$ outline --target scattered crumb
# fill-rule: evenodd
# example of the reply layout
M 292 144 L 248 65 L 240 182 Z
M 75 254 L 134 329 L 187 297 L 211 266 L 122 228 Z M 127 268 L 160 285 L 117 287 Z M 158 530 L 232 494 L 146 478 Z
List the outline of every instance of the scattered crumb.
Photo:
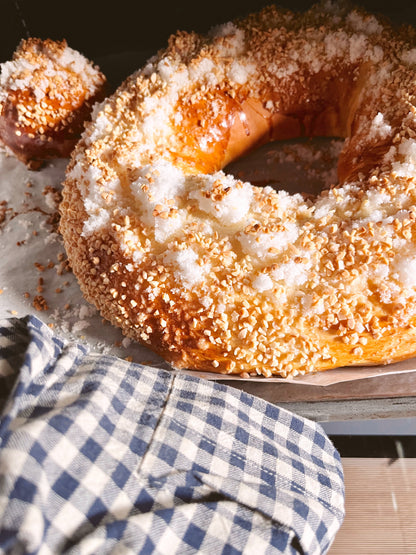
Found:
M 38 311 L 45 311 L 49 310 L 49 308 L 45 299 L 42 295 L 36 295 L 33 300 L 32 306 Z

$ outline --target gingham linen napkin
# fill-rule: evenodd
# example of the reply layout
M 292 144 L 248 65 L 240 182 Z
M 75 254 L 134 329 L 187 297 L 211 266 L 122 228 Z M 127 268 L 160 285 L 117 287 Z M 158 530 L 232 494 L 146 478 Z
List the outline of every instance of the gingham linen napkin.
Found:
M 0 552 L 15 554 L 71 554 L 206 553 L 215 554 L 258 553 L 319 554 L 327 552 L 344 516 L 344 489 L 342 468 L 338 454 L 319 425 L 230 387 L 180 374 L 134 364 L 114 357 L 90 353 L 82 345 L 66 342 L 54 336 L 48 327 L 32 316 L 0 322 L 0 365 L 3 412 L 0 424 Z

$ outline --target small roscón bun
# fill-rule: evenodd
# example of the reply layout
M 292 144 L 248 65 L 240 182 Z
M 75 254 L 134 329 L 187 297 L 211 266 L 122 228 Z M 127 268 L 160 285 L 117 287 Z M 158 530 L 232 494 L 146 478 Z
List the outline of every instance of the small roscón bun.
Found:
M 48 158 L 67 157 L 79 139 L 84 127 L 84 123 L 89 117 L 94 103 L 104 98 L 106 79 L 99 69 L 78 52 L 68 47 L 66 41 L 43 40 L 34 38 L 21 41 L 11 60 L 0 65 L 0 142 L 19 159 L 32 169 L 38 169 Z

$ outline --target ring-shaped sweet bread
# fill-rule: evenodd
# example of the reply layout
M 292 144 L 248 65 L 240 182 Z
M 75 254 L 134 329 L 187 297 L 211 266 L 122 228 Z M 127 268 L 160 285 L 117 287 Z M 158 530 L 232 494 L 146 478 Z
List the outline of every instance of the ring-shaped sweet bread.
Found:
M 95 110 L 94 117 L 73 154 L 64 185 L 61 226 L 68 256 L 86 298 L 97 306 L 105 318 L 170 361 L 173 366 L 221 372 L 287 376 L 348 365 L 380 364 L 410 357 L 416 352 L 416 224 L 415 189 L 416 167 L 415 36 L 410 29 L 397 30 L 361 10 L 346 11 L 323 2 L 302 15 L 269 8 L 248 18 L 214 28 L 207 36 L 181 32 L 171 37 L 168 48 L 154 57 Z M 266 141 L 302 136 L 333 136 L 346 138 L 338 163 L 339 183 L 311 200 L 267 187 L 256 187 L 223 172 L 226 164 Z

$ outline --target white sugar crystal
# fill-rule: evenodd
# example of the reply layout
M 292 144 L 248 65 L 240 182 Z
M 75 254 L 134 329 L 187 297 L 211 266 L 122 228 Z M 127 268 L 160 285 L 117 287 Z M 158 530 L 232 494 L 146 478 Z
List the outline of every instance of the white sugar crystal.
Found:
M 255 65 L 244 65 L 237 61 L 234 61 L 231 65 L 228 71 L 228 77 L 230 80 L 242 85 L 246 83 L 249 77 L 255 70 Z
M 208 308 L 213 304 L 213 300 L 211 297 L 205 296 L 200 299 L 201 304 L 206 308 Z
M 405 161 L 408 162 L 413 162 L 413 164 L 416 160 L 416 141 L 413 139 L 405 139 L 399 146 L 399 153 L 405 157 Z
M 172 90 L 174 93 L 189 85 L 190 81 L 188 68 L 184 67 L 185 66 L 181 66 L 172 76 L 170 82 L 173 86 Z
M 320 199 L 315 204 L 314 217 L 317 221 L 327 216 L 332 212 L 336 210 L 336 202 L 332 197 Z
M 224 37 L 232 35 L 236 32 L 237 28 L 233 22 L 226 22 L 226 23 L 216 26 L 211 30 L 210 34 L 215 37 Z
M 250 184 L 235 180 L 232 176 L 226 175 L 222 172 L 216 172 L 216 174 L 203 176 L 193 180 L 194 184 L 194 188 L 189 194 L 189 198 L 197 200 L 199 208 L 203 211 L 213 216 L 224 225 L 235 224 L 241 221 L 247 214 L 249 210 L 253 195 L 253 190 Z M 214 191 L 220 182 L 221 184 L 221 198 L 220 201 Z
M 398 153 L 402 156 L 402 161 L 393 162 L 392 167 L 393 171 L 395 171 L 398 176 L 409 177 L 416 177 L 416 141 L 412 139 L 406 139 L 400 144 L 398 148 Z
M 384 115 L 380 112 L 378 112 L 371 122 L 371 126 L 369 132 L 369 139 L 385 139 L 391 134 L 392 130 L 391 126 L 385 122 Z
M 199 256 L 192 248 L 186 248 L 182 250 L 174 252 L 165 252 L 163 256 L 163 264 L 174 266 L 174 275 L 183 285 L 189 288 L 201 282 L 206 276 L 210 269 L 208 264 L 198 264 Z
M 58 57 L 57 62 L 63 67 L 68 69 L 72 71 L 78 75 L 82 75 L 84 78 L 88 76 L 87 75 L 92 73 L 91 65 L 85 57 L 79 52 L 67 46 L 62 52 L 62 54 Z
M 350 40 L 349 57 L 351 62 L 354 63 L 363 58 L 367 50 L 368 41 L 366 35 L 354 35 Z
M 416 167 L 414 163 L 405 162 L 401 163 L 399 162 L 395 162 L 392 167 L 397 176 L 411 178 L 416 178 Z
M 84 223 L 82 236 L 87 236 L 98 230 L 103 228 L 107 226 L 109 222 L 109 214 L 107 210 L 100 208 L 90 212 L 90 216 Z
M 168 82 L 171 78 L 177 69 L 177 66 L 170 57 L 164 57 L 158 62 L 157 66 L 157 70 L 160 76 L 164 81 Z M 152 69 L 152 73 L 154 69 L 152 65 L 147 66 Z
M 387 164 L 389 164 L 395 161 L 397 154 L 397 149 L 395 146 L 391 146 L 384 156 L 383 158 L 383 162 Z
M 306 204 L 302 196 L 298 193 L 294 194 L 290 194 L 283 190 L 282 190 L 277 193 L 278 197 L 277 216 L 283 219 L 288 215 L 293 214 L 297 211 L 302 212 L 302 208 L 306 208 Z M 271 187 L 265 187 L 264 190 L 266 194 L 277 194 Z
M 211 33 L 216 38 L 222 39 L 215 45 L 219 54 L 225 57 L 237 57 L 244 51 L 245 39 L 245 35 L 243 30 L 235 26 L 232 22 L 215 27 Z
M 371 189 L 367 191 L 362 203 L 360 210 L 357 215 L 361 218 L 360 219 L 357 225 L 360 225 L 366 222 L 382 221 L 385 217 L 386 213 L 385 208 L 391 206 L 391 196 L 385 192 L 382 192 Z
M 243 250 L 245 253 L 262 258 L 273 256 L 282 251 L 290 244 L 295 242 L 299 235 L 299 227 L 294 223 L 289 222 L 285 224 L 285 230 L 266 233 L 267 232 L 253 233 L 239 233 L 238 238 Z
M 110 123 L 104 112 L 99 112 L 95 120 L 91 135 L 86 139 L 87 144 L 91 144 L 96 141 L 104 137 L 106 133 L 110 127 Z
M 302 306 L 306 314 L 310 315 L 317 314 L 317 315 L 322 314 L 325 310 L 325 303 L 323 299 L 324 298 L 320 298 L 315 302 L 313 294 L 308 293 L 302 297 Z
M 33 78 L 32 77 L 33 72 L 36 68 L 31 62 L 21 58 L 15 61 L 8 61 L 0 65 L 0 100 L 2 101 L 6 98 L 8 94 L 7 90 L 24 90 L 30 87 L 33 89 L 37 102 L 41 101 L 45 95 L 46 87 L 45 85 L 46 81 L 42 84 L 39 80 L 34 87 L 32 83 Z
M 395 237 L 392 232 L 393 237 L 392 244 L 394 251 L 399 251 L 407 247 L 407 240 L 396 236 L 397 237 Z
M 366 199 L 370 206 L 372 211 L 386 204 L 391 204 L 391 196 L 385 191 L 380 191 L 371 189 L 366 192 Z
M 192 63 L 189 68 L 189 77 L 191 81 L 204 81 L 210 84 L 214 85 L 217 80 L 215 74 L 215 64 L 211 59 L 207 58 L 203 58 L 199 60 L 198 59 L 198 63 Z
M 402 283 L 404 287 L 408 288 L 412 288 L 416 287 L 416 256 L 399 256 L 395 261 L 394 268 L 396 271 L 398 276 L 398 280 Z
M 349 41 L 347 33 L 340 31 L 336 31 L 338 32 L 328 34 L 324 40 L 324 44 L 327 58 L 330 60 L 335 58 L 344 56 L 347 51 L 349 47 Z
M 344 58 L 347 63 L 355 63 L 360 60 L 370 60 L 376 63 L 382 60 L 383 54 L 382 48 L 378 46 L 369 46 L 367 35 L 361 33 L 350 36 L 344 31 L 337 31 L 327 35 L 324 40 L 324 45 L 327 59 L 330 61 L 336 58 Z
M 95 166 L 90 165 L 85 173 L 85 177 L 83 177 L 82 168 L 76 163 L 66 177 L 77 180 L 78 187 L 83 197 L 85 210 L 89 216 L 84 223 L 83 234 L 88 235 L 95 231 L 104 227 L 108 224 L 109 218 L 109 211 L 101 195 L 101 190 L 99 184 L 102 180 L 103 176 L 101 170 Z M 120 193 L 120 181 L 117 179 L 106 181 L 106 189 L 112 191 L 118 196 Z
M 184 227 L 185 223 L 185 218 L 183 212 L 178 212 L 174 215 L 166 218 L 159 217 L 155 218 L 155 240 L 160 243 L 163 243 L 176 232 L 180 229 Z
M 32 77 L 32 73 L 35 69 L 35 65 L 24 59 L 19 59 L 15 61 L 8 61 L 0 65 L 1 74 L 0 75 L 0 85 L 3 87 L 7 86 L 13 90 L 25 89 L 30 84 Z M 14 78 L 18 75 L 26 77 Z
M 278 281 L 282 281 L 292 286 L 299 286 L 303 284 L 308 280 L 309 274 L 309 270 L 311 267 L 311 262 L 309 261 L 305 263 L 298 263 L 292 260 L 288 262 L 280 265 L 272 272 L 272 276 L 274 280 Z
M 272 289 L 274 284 L 272 279 L 266 274 L 262 273 L 255 277 L 255 278 L 252 283 L 253 288 L 260 292 L 268 291 L 268 290 Z
M 156 205 L 160 205 L 167 208 L 166 203 L 171 200 L 174 200 L 177 195 L 181 195 L 184 189 L 185 183 L 185 177 L 181 171 L 167 161 L 161 160 L 153 165 L 147 165 L 141 168 L 139 176 L 137 180 L 131 183 L 130 187 L 133 195 L 137 200 L 142 214 L 143 220 L 150 225 L 154 224 L 154 217 L 153 213 Z
M 189 85 L 189 73 L 186 67 L 182 67 L 176 71 L 165 62 L 159 69 L 162 71 L 163 79 L 167 80 L 168 87 L 162 95 L 158 94 L 153 94 L 144 98 L 141 106 L 143 117 L 140 127 L 140 135 L 137 140 L 150 144 L 152 143 L 156 144 L 159 138 L 165 138 L 170 133 L 171 129 L 170 119 L 174 113 L 174 109 L 179 97 L 180 91 Z
M 375 45 L 368 49 L 367 55 L 366 57 L 375 64 L 376 64 L 380 63 L 383 59 L 384 55 L 384 52 L 381 46 L 377 45 Z M 385 73 L 382 71 L 378 73 L 381 77 L 381 79 L 384 79 L 383 74 Z
M 386 279 L 389 273 L 389 267 L 385 264 L 378 264 L 373 270 L 372 272 L 375 278 L 379 280 L 383 280 Z
M 416 48 L 412 48 L 414 49 L 407 50 L 402 52 L 401 56 L 401 60 L 405 63 L 411 65 L 416 65 Z
M 370 15 L 365 16 L 361 14 L 356 11 L 352 11 L 346 18 L 347 21 L 352 27 L 355 32 L 361 32 L 365 33 L 369 35 L 382 32 L 383 28 L 374 16 Z
M 80 309 L 79 310 L 79 319 L 83 320 L 92 316 L 96 313 L 96 309 L 94 307 L 85 305 L 81 305 Z
M 169 116 L 173 110 L 172 106 L 176 101 L 176 97 L 172 96 L 166 96 L 160 99 L 156 96 L 150 97 L 143 102 L 143 110 L 148 113 L 143 118 L 140 130 L 146 140 L 155 143 L 159 137 L 164 137 L 169 133 L 171 129 L 169 120 Z

